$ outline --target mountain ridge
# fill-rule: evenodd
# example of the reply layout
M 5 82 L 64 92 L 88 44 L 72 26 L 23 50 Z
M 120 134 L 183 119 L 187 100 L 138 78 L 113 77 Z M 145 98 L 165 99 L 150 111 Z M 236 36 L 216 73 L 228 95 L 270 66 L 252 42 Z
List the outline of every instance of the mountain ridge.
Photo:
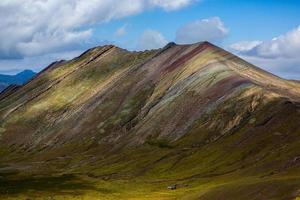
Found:
M 23 180 L 34 181 L 33 177 L 72 175 L 81 180 L 74 179 L 87 185 L 94 184 L 99 190 L 83 191 L 82 197 L 88 199 L 106 198 L 117 199 L 143 198 L 147 194 L 153 199 L 172 199 L 176 198 L 197 199 L 230 199 L 235 196 L 239 199 L 259 198 L 258 188 L 265 188 L 261 194 L 264 199 L 283 196 L 287 199 L 296 198 L 299 185 L 298 152 L 300 125 L 297 120 L 300 116 L 299 86 L 294 82 L 282 79 L 255 67 L 230 53 L 208 42 L 189 45 L 178 45 L 171 43 L 162 49 L 140 52 L 129 51 L 110 45 L 90 49 L 72 60 L 55 62 L 49 66 L 28 83 L 17 89 L 12 87 L 0 95 L 0 170 L 14 170 L 17 174 L 4 180 L 4 184 L 13 180 Z M 170 192 L 166 187 L 171 184 L 175 184 L 183 188 Z M 70 195 L 57 193 L 57 198 L 72 199 Z M 48 193 L 38 192 L 36 187 L 28 185 L 29 189 L 43 195 Z M 27 192 L 17 194 L 26 197 L 31 197 Z M 275 192 L 271 192 L 279 185 L 283 188 Z M 101 186 L 109 192 L 101 192 Z
M 0 88 L 0 92 L 4 90 L 4 89 L 10 85 L 21 85 L 25 83 L 34 77 L 36 73 L 31 70 L 23 70 L 23 71 L 18 73 L 15 75 L 6 75 L 0 74 L 0 84 L 1 84 L 4 86 Z

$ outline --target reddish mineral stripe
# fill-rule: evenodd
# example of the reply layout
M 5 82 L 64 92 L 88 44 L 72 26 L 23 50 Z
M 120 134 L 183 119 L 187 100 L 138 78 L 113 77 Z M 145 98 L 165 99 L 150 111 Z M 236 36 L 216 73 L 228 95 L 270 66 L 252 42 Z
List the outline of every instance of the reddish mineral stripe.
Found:
M 227 94 L 230 94 L 233 89 L 243 84 L 252 83 L 251 81 L 242 77 L 238 75 L 233 75 L 231 76 L 226 78 L 218 82 L 207 90 L 203 95 L 207 97 L 212 102 L 223 96 Z
M 168 66 L 166 67 L 164 71 L 166 72 L 170 72 L 172 71 L 181 65 L 182 65 L 204 50 L 209 48 L 212 47 L 210 43 L 206 42 L 200 44 L 190 52 L 189 53 L 184 55 L 176 60 Z

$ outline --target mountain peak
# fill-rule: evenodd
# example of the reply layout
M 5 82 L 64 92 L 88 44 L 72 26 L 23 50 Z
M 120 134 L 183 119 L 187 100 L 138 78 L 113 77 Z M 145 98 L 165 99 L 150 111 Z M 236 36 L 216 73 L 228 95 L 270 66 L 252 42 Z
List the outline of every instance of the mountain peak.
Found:
M 171 182 L 180 182 L 171 188 L 184 187 L 191 187 L 191 191 L 198 191 L 203 185 L 193 186 L 207 180 L 210 184 L 218 179 L 224 181 L 229 179 L 225 188 L 226 192 L 238 176 L 247 180 L 252 179 L 251 184 L 265 184 L 270 188 L 270 181 L 286 181 L 288 188 L 298 177 L 299 162 L 298 140 L 300 128 L 300 87 L 298 83 L 281 79 L 256 67 L 232 54 L 208 42 L 183 45 L 171 43 L 158 50 L 134 52 L 120 49 L 112 45 L 108 45 L 91 49 L 71 61 L 55 62 L 36 76 L 28 83 L 20 87 L 12 86 L 0 95 L 0 164 L 11 171 L 21 169 L 21 175 L 32 174 L 34 182 L 42 175 L 49 174 L 53 180 L 53 174 L 78 174 L 93 183 L 101 177 L 108 183 L 113 180 L 122 180 L 117 184 L 125 182 L 127 190 L 128 179 L 138 181 L 151 179 L 151 185 L 158 183 L 154 188 L 159 188 Z M 229 189 L 234 191 L 243 181 L 237 181 L 237 186 Z M 297 174 L 289 180 L 286 175 Z M 16 182 L 14 175 L 9 183 Z M 162 187 L 158 193 L 166 193 Z M 216 188 L 219 192 L 220 183 Z M 149 186 L 143 182 L 142 186 Z
M 26 69 L 22 71 L 15 75 L 18 76 L 32 76 L 36 74 L 37 73 L 33 71 L 28 69 Z
M 12 85 L 21 85 L 25 83 L 35 76 L 36 73 L 31 70 L 25 69 L 27 70 L 22 71 L 15 75 L 0 75 L 0 82 L 3 86 L 0 88 L 0 92 L 1 91 L 7 87 L 7 86 Z

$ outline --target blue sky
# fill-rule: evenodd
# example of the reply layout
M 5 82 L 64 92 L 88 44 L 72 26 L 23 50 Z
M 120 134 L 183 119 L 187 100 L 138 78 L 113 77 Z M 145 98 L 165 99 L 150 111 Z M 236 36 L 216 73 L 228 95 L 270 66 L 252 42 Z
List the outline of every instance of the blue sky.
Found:
M 14 74 L 26 68 L 39 71 L 53 61 L 60 59 L 70 59 L 88 48 L 108 43 L 112 43 L 131 50 L 141 50 L 161 47 L 172 40 L 178 43 L 190 43 L 208 40 L 277 75 L 292 79 L 300 79 L 300 38 L 300 1 L 294 0 L 92 0 L 88 1 L 80 0 L 1 0 L 0 5 L 0 34 L 0 73 Z
M 279 35 L 283 34 L 292 29 L 300 25 L 300 1 L 292 0 L 219 0 L 202 0 L 204 1 L 199 1 L 189 6 L 179 10 L 171 12 L 166 12 L 160 9 L 153 9 L 139 15 L 118 20 L 96 27 L 96 33 L 99 33 L 99 39 L 104 38 L 109 41 L 115 30 L 125 24 L 128 24 L 128 34 L 121 38 L 115 39 L 122 44 L 126 44 L 127 41 L 135 41 L 138 36 L 146 29 L 151 29 L 158 30 L 165 35 L 168 40 L 173 41 L 175 38 L 176 30 L 182 25 L 191 21 L 209 18 L 216 16 L 220 17 L 225 24 L 230 29 L 230 33 L 224 41 L 222 45 L 228 45 L 232 43 L 247 40 L 268 40 Z

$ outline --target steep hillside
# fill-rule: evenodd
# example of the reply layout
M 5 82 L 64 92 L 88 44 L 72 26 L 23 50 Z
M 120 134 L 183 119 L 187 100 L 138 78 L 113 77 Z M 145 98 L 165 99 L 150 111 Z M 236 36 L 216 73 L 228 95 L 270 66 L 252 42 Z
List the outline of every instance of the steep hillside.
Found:
M 295 199 L 300 193 L 300 139 L 300 87 L 298 83 L 281 79 L 260 69 L 209 43 L 205 42 L 191 45 L 178 45 L 171 43 L 162 49 L 142 52 L 132 52 L 109 45 L 92 49 L 72 60 L 53 63 L 27 84 L 19 88 L 10 87 L 0 95 L 0 192 L 2 198 L 13 199 L 27 198 L 42 199 L 52 198 L 59 199 L 210 199 Z

